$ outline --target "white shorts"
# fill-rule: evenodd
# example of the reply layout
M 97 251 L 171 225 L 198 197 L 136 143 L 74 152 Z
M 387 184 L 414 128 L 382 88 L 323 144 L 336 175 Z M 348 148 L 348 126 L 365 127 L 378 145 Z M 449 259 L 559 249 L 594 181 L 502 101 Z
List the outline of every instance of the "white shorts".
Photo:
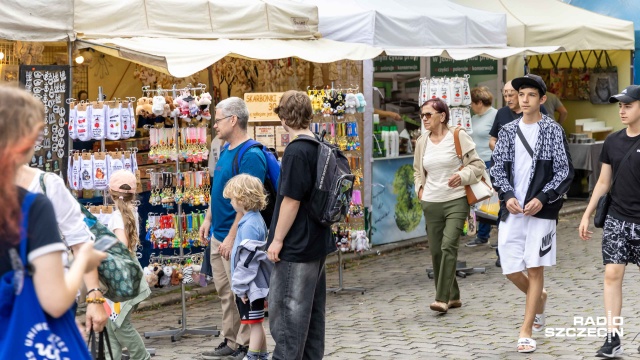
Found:
M 500 222 L 498 234 L 498 248 L 502 270 L 504 275 L 510 274 L 522 271 L 528 268 L 544 266 L 552 266 L 556 264 L 556 220 L 542 219 L 530 216 L 509 214 L 506 221 Z

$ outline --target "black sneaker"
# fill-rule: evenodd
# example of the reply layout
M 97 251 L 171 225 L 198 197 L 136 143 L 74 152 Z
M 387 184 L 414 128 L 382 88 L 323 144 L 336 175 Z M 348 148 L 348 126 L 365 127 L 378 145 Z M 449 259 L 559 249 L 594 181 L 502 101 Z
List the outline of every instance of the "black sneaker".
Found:
M 620 339 L 618 334 L 611 336 L 611 341 L 609 341 L 609 336 L 606 337 L 604 345 L 597 351 L 596 357 L 605 358 L 616 358 L 623 354 L 623 350 L 621 346 Z
M 231 354 L 224 358 L 226 360 L 243 360 L 247 354 L 248 350 L 248 346 L 243 346 L 239 345 L 237 349 Z
M 501 265 L 500 258 L 498 257 L 495 263 L 495 265 L 496 267 L 501 268 Z
M 218 360 L 223 359 L 230 355 L 234 353 L 234 350 L 230 348 L 227 344 L 227 339 L 225 338 L 223 342 L 222 342 L 212 351 L 207 351 L 202 354 L 202 358 L 206 360 Z
M 488 239 L 484 240 L 481 239 L 476 237 L 476 238 L 465 244 L 466 247 L 474 247 L 480 245 L 484 245 L 488 244 Z
M 491 249 L 497 249 L 498 247 L 498 243 L 496 242 L 495 244 L 491 244 L 491 242 L 489 245 Z

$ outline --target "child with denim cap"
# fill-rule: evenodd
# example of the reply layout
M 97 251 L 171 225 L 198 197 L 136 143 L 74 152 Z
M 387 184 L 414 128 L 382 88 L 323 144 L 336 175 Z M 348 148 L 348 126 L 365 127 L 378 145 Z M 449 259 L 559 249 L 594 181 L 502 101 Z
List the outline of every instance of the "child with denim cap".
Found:
M 252 360 L 268 359 L 270 355 L 267 351 L 265 331 L 263 327 L 265 301 L 269 292 L 269 282 L 273 266 L 264 249 L 266 243 L 267 227 L 259 211 L 266 207 L 267 199 L 262 182 L 256 177 L 246 174 L 240 174 L 230 179 L 225 186 L 223 193 L 224 197 L 230 199 L 232 207 L 242 216 L 238 226 L 238 230 L 232 249 L 230 262 L 231 266 L 232 290 L 236 296 L 236 301 L 242 324 L 250 325 L 250 335 L 249 350 L 245 359 Z

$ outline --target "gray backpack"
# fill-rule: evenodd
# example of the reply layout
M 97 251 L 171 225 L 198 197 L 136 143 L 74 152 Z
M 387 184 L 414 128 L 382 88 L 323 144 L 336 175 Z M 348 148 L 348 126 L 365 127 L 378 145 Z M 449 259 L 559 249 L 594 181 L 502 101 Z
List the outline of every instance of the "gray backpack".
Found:
M 328 227 L 343 220 L 348 213 L 350 206 L 355 177 L 351 172 L 348 160 L 342 152 L 337 146 L 325 142 L 323 138 L 304 136 L 299 136 L 292 141 L 305 141 L 312 142 L 318 145 L 317 174 L 314 187 L 311 194 L 307 207 L 312 217 L 321 224 Z

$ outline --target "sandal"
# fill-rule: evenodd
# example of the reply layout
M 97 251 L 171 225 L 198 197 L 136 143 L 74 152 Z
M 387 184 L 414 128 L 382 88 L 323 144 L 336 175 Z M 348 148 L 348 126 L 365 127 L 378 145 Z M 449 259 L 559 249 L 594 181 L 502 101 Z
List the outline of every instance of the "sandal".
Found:
M 448 307 L 449 309 L 454 308 L 459 308 L 463 305 L 462 304 L 461 300 L 457 299 L 459 300 L 450 300 L 448 303 Z
M 546 306 L 547 298 L 548 295 L 546 295 L 545 298 L 542 308 L 543 312 L 542 314 L 536 314 L 534 320 L 532 328 L 532 331 L 536 332 L 540 332 L 544 330 L 546 322 L 544 312 Z M 546 294 L 546 291 L 543 290 L 543 293 Z
M 532 329 L 535 332 L 540 332 L 544 330 L 545 326 L 545 315 L 543 314 L 536 314 L 535 317 L 533 324 Z
M 520 338 L 517 343 L 517 351 L 520 353 L 531 353 L 535 351 L 536 349 L 536 341 L 530 338 Z M 525 348 L 525 347 L 529 347 L 530 348 Z
M 430 309 L 436 311 L 440 312 L 445 313 L 448 311 L 448 304 L 443 302 L 435 301 L 430 305 Z

